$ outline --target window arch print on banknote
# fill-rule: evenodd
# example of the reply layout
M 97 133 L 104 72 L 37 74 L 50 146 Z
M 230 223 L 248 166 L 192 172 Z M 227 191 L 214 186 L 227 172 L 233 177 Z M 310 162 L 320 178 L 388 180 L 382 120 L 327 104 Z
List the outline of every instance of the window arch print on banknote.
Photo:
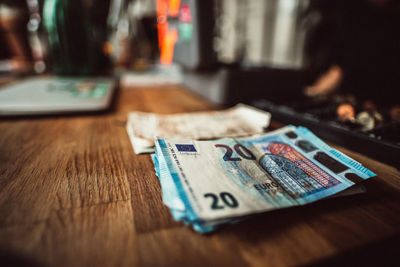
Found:
M 281 156 L 267 153 L 260 158 L 259 163 L 266 172 L 273 177 L 278 184 L 292 197 L 295 199 L 299 197 L 304 197 L 308 195 L 312 194 L 325 188 L 308 174 L 305 172 L 292 161 L 291 160 Z
M 299 152 L 289 145 L 282 142 L 271 142 L 268 146 L 268 150 L 273 154 L 286 158 L 290 160 L 299 167 L 306 173 L 318 181 L 322 185 L 327 188 L 334 186 L 340 183 L 340 181 L 336 179 L 331 175 L 326 172 L 319 167 L 304 156 Z

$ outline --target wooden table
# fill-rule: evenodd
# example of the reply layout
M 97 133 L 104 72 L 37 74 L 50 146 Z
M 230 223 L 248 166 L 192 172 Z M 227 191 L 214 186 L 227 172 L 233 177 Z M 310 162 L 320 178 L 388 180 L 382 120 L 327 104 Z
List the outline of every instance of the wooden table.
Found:
M 366 263 L 398 262 L 400 219 L 400 172 L 394 168 L 341 148 L 343 152 L 359 161 L 379 175 L 365 183 L 368 193 L 320 201 L 311 205 L 267 213 L 235 225 L 228 226 L 208 235 L 201 235 L 180 223 L 173 220 L 168 210 L 162 203 L 160 187 L 150 155 L 135 155 L 125 129 L 127 114 L 130 110 L 137 110 L 162 113 L 198 111 L 210 109 L 212 105 L 181 88 L 165 87 L 161 88 L 122 90 L 116 98 L 116 108 L 109 114 L 7 119 L 0 120 L 0 266 L 12 265 L 33 266 L 262 266 L 277 266 L 319 264 L 341 265 L 349 260 L 355 260 Z

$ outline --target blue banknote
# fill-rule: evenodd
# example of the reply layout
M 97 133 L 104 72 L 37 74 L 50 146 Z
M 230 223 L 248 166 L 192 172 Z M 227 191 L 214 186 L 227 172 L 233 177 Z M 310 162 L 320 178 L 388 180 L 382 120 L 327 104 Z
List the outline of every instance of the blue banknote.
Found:
M 242 138 L 227 138 L 208 141 L 200 141 L 184 139 L 166 139 L 158 138 L 155 143 L 156 147 L 156 153 L 152 157 L 157 175 L 160 181 L 163 197 L 163 201 L 169 208 L 174 219 L 192 225 L 194 229 L 200 232 L 210 232 L 220 225 L 237 222 L 252 215 L 271 210 L 310 203 L 339 193 L 366 179 L 376 175 L 354 160 L 329 146 L 307 129 L 303 127 L 288 126 L 275 131 L 261 135 Z

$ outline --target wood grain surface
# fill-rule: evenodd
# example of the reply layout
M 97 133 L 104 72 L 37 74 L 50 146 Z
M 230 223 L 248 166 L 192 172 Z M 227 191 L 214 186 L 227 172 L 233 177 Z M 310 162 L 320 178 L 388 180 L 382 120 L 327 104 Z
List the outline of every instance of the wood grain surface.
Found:
M 171 113 L 207 110 L 215 107 L 182 88 L 172 87 L 122 89 L 117 96 L 115 109 L 106 114 L 0 119 L 0 266 L 257 266 L 342 265 L 351 261 L 366 264 L 391 264 L 399 261 L 393 256 L 399 253 L 400 207 L 400 172 L 394 168 L 342 148 L 338 148 L 379 175 L 365 183 L 367 193 L 325 200 L 309 205 L 267 213 L 235 225 L 227 226 L 211 234 L 201 235 L 181 223 L 175 222 L 162 202 L 160 186 L 149 154 L 134 155 L 125 127 L 128 111 L 135 110 L 163 113 Z

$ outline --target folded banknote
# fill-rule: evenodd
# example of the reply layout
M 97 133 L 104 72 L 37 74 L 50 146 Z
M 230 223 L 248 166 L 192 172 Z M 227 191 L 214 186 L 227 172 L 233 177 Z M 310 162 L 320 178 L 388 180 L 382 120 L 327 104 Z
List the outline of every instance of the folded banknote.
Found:
M 247 136 L 262 133 L 269 124 L 270 118 L 270 113 L 243 104 L 239 104 L 229 109 L 220 111 L 195 112 L 165 115 L 135 111 L 128 114 L 127 131 L 136 154 L 147 153 L 154 152 L 154 137 L 170 138 L 205 139 L 212 139 L 226 137 L 232 137 Z
M 156 147 L 156 153 L 152 155 L 156 172 L 162 188 L 163 201 L 169 208 L 175 220 L 181 220 L 190 225 L 199 232 L 206 232 L 214 230 L 218 225 L 236 222 L 251 215 L 276 209 L 307 204 L 337 194 L 368 178 L 376 175 L 354 160 L 329 146 L 304 127 L 287 126 L 278 130 L 265 134 L 241 138 L 226 138 L 209 141 L 202 141 L 187 139 L 178 139 L 158 138 L 155 143 Z

